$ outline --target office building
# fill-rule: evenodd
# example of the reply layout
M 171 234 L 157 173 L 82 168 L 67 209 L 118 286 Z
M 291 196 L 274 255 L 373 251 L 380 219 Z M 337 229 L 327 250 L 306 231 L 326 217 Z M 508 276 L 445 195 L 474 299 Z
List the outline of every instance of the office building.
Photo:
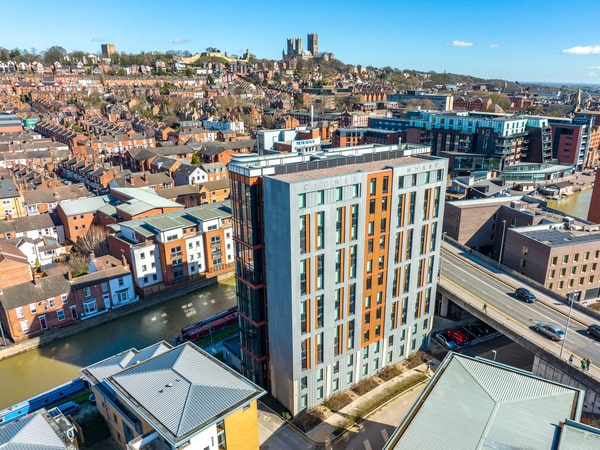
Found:
M 271 392 L 294 415 L 316 405 L 428 345 L 437 278 L 439 246 L 447 166 L 446 159 L 429 156 L 429 146 L 405 145 L 369 145 L 333 149 L 316 153 L 260 156 L 234 156 L 229 166 L 231 176 L 238 304 L 241 320 L 240 338 L 242 373 Z

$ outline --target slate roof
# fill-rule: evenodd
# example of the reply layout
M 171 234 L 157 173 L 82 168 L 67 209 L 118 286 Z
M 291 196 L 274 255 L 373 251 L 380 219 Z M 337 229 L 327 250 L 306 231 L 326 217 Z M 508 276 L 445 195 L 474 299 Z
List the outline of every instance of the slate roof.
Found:
M 209 182 L 202 183 L 202 187 L 208 190 L 209 191 L 221 190 L 225 190 L 230 188 L 230 180 L 228 179 L 220 179 L 222 180 L 207 181 Z
M 83 289 L 85 287 L 94 285 L 100 282 L 124 276 L 131 275 L 131 272 L 128 266 L 118 266 L 104 269 L 83 275 L 73 279 L 72 282 L 73 290 Z
M 19 197 L 19 193 L 17 188 L 14 182 L 10 179 L 0 179 L 0 198 L 12 198 Z
M 106 383 L 120 396 L 126 398 L 128 403 L 161 435 L 178 446 L 198 433 L 220 421 L 228 415 L 262 396 L 265 392 L 259 387 L 191 343 L 185 343 L 157 356 L 130 367 L 107 378 Z
M 554 448 L 557 427 L 567 419 L 579 420 L 584 398 L 584 391 L 541 378 L 524 371 L 487 360 L 473 358 L 453 353 L 449 353 L 409 413 L 384 448 L 385 450 L 414 449 L 442 450 L 453 449 L 511 449 L 546 450 Z
M 71 285 L 62 274 L 59 274 L 45 277 L 37 278 L 36 283 L 32 281 L 6 287 L 0 292 L 0 303 L 5 310 L 10 310 L 47 299 L 69 293 L 71 289 Z

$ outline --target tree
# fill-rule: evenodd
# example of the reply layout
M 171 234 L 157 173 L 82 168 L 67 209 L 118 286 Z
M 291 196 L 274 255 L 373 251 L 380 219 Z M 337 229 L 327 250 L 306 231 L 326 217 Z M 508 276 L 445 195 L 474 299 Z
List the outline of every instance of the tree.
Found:
M 76 246 L 81 253 L 87 255 L 93 252 L 97 256 L 109 255 L 108 232 L 104 227 L 96 225 L 92 225 L 86 234 L 78 239 Z
M 57 46 L 52 46 L 44 52 L 44 62 L 48 64 L 53 64 L 54 62 L 58 62 L 63 63 L 68 52 L 63 47 Z
M 195 165 L 200 163 L 201 161 L 201 159 L 198 153 L 196 152 L 194 152 L 191 159 L 191 163 Z

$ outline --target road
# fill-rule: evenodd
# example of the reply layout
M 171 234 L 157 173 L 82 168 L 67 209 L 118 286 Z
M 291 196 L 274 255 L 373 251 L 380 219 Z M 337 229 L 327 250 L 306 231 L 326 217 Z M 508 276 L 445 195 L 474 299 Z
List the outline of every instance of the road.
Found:
M 562 343 L 553 341 L 536 332 L 533 328 L 537 322 L 555 323 L 565 330 L 569 308 L 563 303 L 548 297 L 531 286 L 527 286 L 539 300 L 534 303 L 525 303 L 514 296 L 515 288 L 524 284 L 500 272 L 494 277 L 477 265 L 465 264 L 465 258 L 444 249 L 441 273 L 443 283 L 447 283 L 454 290 L 463 291 L 465 299 L 469 299 L 475 307 L 488 303 L 488 313 L 528 339 L 535 342 L 551 353 L 559 355 Z M 571 318 L 562 356 L 566 360 L 572 352 L 577 362 L 585 356 L 600 363 L 600 346 L 595 339 L 587 335 L 586 330 L 589 324 L 594 323 L 593 319 L 574 311 Z

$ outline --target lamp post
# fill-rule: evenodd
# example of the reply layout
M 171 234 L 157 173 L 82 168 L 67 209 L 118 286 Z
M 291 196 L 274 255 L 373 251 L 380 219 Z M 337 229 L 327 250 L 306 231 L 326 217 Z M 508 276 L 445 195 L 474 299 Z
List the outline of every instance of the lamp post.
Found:
M 580 291 L 575 291 L 573 292 L 568 294 L 567 298 L 568 297 L 570 301 L 569 313 L 568 314 L 566 325 L 565 334 L 563 339 L 559 356 L 561 358 L 567 338 L 568 331 L 573 307 L 573 304 L 576 299 L 578 300 L 580 295 Z
M 490 351 L 492 352 L 493 356 L 493 361 L 496 361 L 497 353 L 497 351 L 495 350 Z
M 506 225 L 506 220 L 504 220 L 502 221 L 503 225 L 503 230 L 501 239 L 501 243 L 498 261 L 498 268 L 500 268 L 502 259 L 502 255 L 503 251 L 505 237 Z

